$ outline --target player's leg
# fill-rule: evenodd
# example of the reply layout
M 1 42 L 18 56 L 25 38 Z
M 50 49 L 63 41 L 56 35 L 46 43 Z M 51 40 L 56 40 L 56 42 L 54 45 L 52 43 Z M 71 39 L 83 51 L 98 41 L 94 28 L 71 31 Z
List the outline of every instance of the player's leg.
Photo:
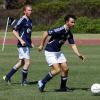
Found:
M 19 49 L 18 47 L 19 54 L 19 58 L 24 60 L 24 63 L 22 71 L 22 83 L 21 81 L 22 85 L 24 85 L 24 82 L 26 84 L 28 82 L 26 82 L 28 71 L 28 70 L 30 63 L 30 48 L 28 47 L 20 47 Z
M 66 62 L 60 64 L 61 66 L 61 80 L 60 89 L 65 90 L 66 90 L 66 85 L 68 78 L 68 70 L 69 70 L 68 66 Z
M 15 74 L 20 67 L 21 66 L 25 63 L 24 62 L 23 60 L 19 60 L 16 64 L 16 65 L 13 66 L 13 67 L 7 75 L 3 76 L 3 79 L 7 81 L 10 81 L 12 76 Z
M 61 71 L 61 79 L 60 90 L 62 91 L 66 91 L 66 84 L 68 77 L 68 68 L 67 61 L 63 53 L 61 52 L 59 52 L 58 55 L 58 61 L 60 65 Z
M 22 85 L 27 85 L 27 80 L 28 70 L 30 63 L 30 59 L 24 59 L 24 63 L 25 62 L 23 66 L 22 73 Z
M 42 93 L 44 90 L 45 84 L 49 81 L 56 75 L 60 72 L 60 65 L 58 64 L 53 64 L 51 67 L 51 71 L 41 80 L 38 82 L 39 86 L 39 89 Z
M 60 64 L 61 68 L 61 78 L 60 89 L 58 89 L 55 91 L 62 92 L 72 92 L 72 89 L 66 86 L 66 85 L 68 78 L 68 66 L 66 62 Z

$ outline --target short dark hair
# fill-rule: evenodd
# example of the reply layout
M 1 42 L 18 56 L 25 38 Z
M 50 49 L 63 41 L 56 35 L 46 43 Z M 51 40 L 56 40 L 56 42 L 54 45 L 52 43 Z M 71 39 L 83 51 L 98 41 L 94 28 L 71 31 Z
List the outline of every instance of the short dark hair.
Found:
M 76 20 L 76 19 L 75 15 L 66 15 L 64 18 L 64 20 L 65 22 L 69 20 L 69 18 L 72 18 Z
M 27 7 L 31 7 L 32 9 L 32 6 L 28 4 L 26 4 L 25 6 L 24 4 L 23 11 L 25 11 Z

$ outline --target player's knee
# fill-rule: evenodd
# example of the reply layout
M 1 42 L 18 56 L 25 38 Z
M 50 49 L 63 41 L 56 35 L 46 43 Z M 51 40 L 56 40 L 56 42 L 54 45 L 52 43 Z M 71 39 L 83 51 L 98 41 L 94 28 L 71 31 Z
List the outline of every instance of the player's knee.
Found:
M 26 67 L 27 66 L 31 65 L 30 64 L 29 60 L 28 62 L 25 62 Z
M 64 68 L 63 70 L 66 74 L 69 70 L 69 68 Z
M 28 67 L 30 64 L 30 62 L 26 63 L 27 65 Z
M 56 74 L 60 73 L 60 68 L 57 68 L 56 70 Z
M 21 61 L 18 61 L 16 65 L 17 66 L 19 66 L 20 68 L 21 64 Z

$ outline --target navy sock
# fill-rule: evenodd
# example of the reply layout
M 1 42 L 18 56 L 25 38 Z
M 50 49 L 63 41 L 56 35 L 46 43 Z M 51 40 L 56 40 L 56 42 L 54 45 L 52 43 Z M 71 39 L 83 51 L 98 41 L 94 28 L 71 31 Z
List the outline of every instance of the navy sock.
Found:
M 26 81 L 28 73 L 28 70 L 24 69 L 22 71 L 22 82 Z
M 45 84 L 54 77 L 53 76 L 50 72 L 42 79 L 42 83 Z
M 14 67 L 13 67 L 10 72 L 6 75 L 8 81 L 9 80 L 11 79 L 11 78 L 18 69 L 17 69 Z
M 60 88 L 66 88 L 66 84 L 68 77 L 64 76 L 61 76 L 61 83 Z

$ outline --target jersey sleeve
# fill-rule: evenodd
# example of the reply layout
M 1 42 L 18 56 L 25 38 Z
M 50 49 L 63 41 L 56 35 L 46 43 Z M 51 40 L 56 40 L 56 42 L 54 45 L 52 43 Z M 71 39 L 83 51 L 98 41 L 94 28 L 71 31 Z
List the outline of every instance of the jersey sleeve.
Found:
M 24 19 L 22 18 L 20 18 L 17 22 L 15 26 L 14 24 L 13 30 L 18 31 L 21 29 L 24 23 Z
M 75 43 L 72 33 L 70 31 L 70 34 L 68 36 L 68 43 L 71 44 L 75 44 Z
M 61 33 L 64 29 L 63 27 L 58 27 L 60 28 L 52 29 L 47 31 L 49 36 L 55 36 Z

